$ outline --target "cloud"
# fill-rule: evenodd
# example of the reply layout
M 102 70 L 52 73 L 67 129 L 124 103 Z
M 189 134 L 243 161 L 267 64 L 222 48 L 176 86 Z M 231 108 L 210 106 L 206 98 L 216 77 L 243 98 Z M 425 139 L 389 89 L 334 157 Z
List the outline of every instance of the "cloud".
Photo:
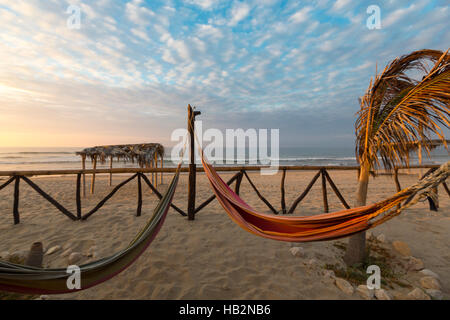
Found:
M 184 0 L 184 2 L 188 4 L 197 6 L 203 9 L 204 10 L 209 10 L 213 8 L 219 1 L 215 0 Z
M 250 6 L 247 4 L 243 2 L 238 2 L 232 7 L 230 16 L 231 16 L 230 20 L 228 24 L 230 26 L 235 26 L 240 22 L 246 18 L 250 12 Z
M 223 33 L 217 28 L 211 25 L 207 24 L 199 24 L 198 27 L 197 35 L 200 37 L 210 37 L 217 40 L 223 37 Z
M 145 31 L 140 29 L 132 28 L 131 31 L 131 33 L 139 38 L 148 42 L 150 41 L 150 39 Z
M 138 25 L 147 25 L 151 23 L 155 14 L 153 11 L 144 6 L 143 5 L 143 0 L 132 0 L 126 4 L 126 14 L 129 20 Z
M 336 0 L 331 10 L 334 11 L 339 11 L 348 6 L 351 2 L 351 0 Z
M 308 20 L 309 16 L 309 12 L 313 11 L 311 7 L 305 7 L 295 13 L 291 16 L 290 15 L 289 21 L 297 24 L 302 23 Z

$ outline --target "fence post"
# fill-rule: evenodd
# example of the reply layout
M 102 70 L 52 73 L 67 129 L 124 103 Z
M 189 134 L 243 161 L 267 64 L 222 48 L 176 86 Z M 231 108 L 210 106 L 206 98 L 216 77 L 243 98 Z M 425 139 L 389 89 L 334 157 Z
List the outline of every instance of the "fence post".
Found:
M 95 181 L 96 175 L 95 171 L 97 166 L 97 157 L 98 156 L 94 155 L 93 162 L 93 170 L 94 170 L 92 174 L 91 182 L 91 186 L 90 193 L 93 194 L 94 194 L 95 186 Z
M 286 209 L 285 192 L 285 183 L 286 173 L 286 169 L 284 168 L 282 173 L 281 186 L 281 198 L 282 214 L 286 214 Z
M 328 202 L 326 186 L 326 173 L 325 169 L 321 169 L 322 183 L 323 202 L 324 206 L 324 212 L 327 213 L 329 212 Z
M 188 194 L 188 220 L 195 220 L 195 204 L 196 182 L 196 175 L 195 152 L 195 140 L 194 136 L 195 132 L 195 117 L 202 113 L 199 111 L 194 111 L 190 104 L 188 106 L 188 130 L 190 137 L 190 158 L 189 171 Z
M 18 208 L 19 206 L 19 192 L 20 180 L 20 176 L 16 176 L 15 178 L 14 195 L 13 213 L 14 219 L 14 224 L 19 224 L 20 222 L 20 217 Z
M 138 198 L 137 211 L 137 215 L 138 217 L 141 216 L 142 206 L 142 188 L 141 177 L 141 173 L 138 173 L 137 177 L 138 187 Z
M 81 210 L 81 173 L 78 173 L 77 176 L 76 195 L 76 199 L 77 217 L 79 219 L 81 219 L 82 215 Z
M 238 196 L 240 192 L 240 188 L 243 176 L 243 170 L 241 170 L 238 175 L 235 186 L 235 192 Z

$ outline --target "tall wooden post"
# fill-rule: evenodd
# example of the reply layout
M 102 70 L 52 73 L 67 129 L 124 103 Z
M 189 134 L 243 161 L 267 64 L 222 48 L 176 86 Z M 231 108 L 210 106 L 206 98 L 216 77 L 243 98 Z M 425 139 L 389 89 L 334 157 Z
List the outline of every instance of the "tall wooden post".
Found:
M 151 181 L 154 186 L 155 182 L 155 178 L 154 180 L 155 176 L 155 174 L 153 171 L 151 174 Z M 153 170 L 154 166 L 154 158 L 153 158 L 150 164 L 150 166 Z
M 92 175 L 91 186 L 90 193 L 93 194 L 94 194 L 95 186 L 95 179 L 96 175 L 95 172 L 97 165 L 97 157 L 98 156 L 94 155 L 93 162 L 93 169 L 94 171 Z
M 165 167 L 163 165 L 163 155 L 161 155 L 160 160 L 160 166 L 161 168 Z M 163 182 L 163 172 L 161 172 L 160 175 L 160 183 L 162 186 Z
M 154 157 L 155 168 L 157 169 L 158 167 L 158 154 L 156 151 Z M 155 186 L 157 189 L 158 185 L 158 174 L 159 173 L 155 172 Z
M 188 196 L 188 220 L 195 220 L 195 209 L 196 175 L 195 152 L 194 146 L 195 148 L 195 140 L 194 136 L 195 128 L 195 117 L 202 113 L 199 111 L 194 111 L 190 104 L 188 107 L 188 131 L 190 135 L 190 156 L 189 173 Z
M 86 156 L 84 153 L 82 156 L 82 162 L 83 178 L 83 196 L 85 199 L 86 195 L 86 177 L 84 171 L 86 168 L 85 164 L 86 160 Z

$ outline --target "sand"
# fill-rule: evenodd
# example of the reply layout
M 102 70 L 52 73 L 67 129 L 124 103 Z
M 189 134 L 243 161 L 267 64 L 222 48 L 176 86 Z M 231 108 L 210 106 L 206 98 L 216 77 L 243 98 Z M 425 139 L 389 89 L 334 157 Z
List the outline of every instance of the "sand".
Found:
M 51 297 L 61 299 L 360 299 L 359 294 L 348 295 L 323 280 L 324 264 L 342 264 L 343 251 L 336 244 L 345 244 L 348 240 L 295 244 L 272 241 L 249 234 L 231 221 L 216 200 L 198 214 L 195 221 L 188 221 L 172 208 L 160 233 L 150 247 L 130 268 L 105 283 L 81 292 Z M 24 183 L 21 183 L 20 206 L 21 223 L 13 226 L 12 205 L 13 185 L 1 190 L 0 209 L 0 251 L 14 252 L 28 249 L 34 241 L 42 241 L 45 249 L 59 244 L 61 250 L 44 258 L 44 266 L 67 267 L 67 258 L 60 255 L 68 248 L 86 255 L 91 247 L 96 246 L 96 258 L 110 255 L 127 244 L 144 224 L 158 200 L 145 186 L 143 212 L 142 217 L 136 217 L 137 186 L 135 180 L 122 189 L 101 209 L 86 221 L 71 221 Z M 450 288 L 450 201 L 444 189 L 440 187 L 440 211 L 436 213 L 429 212 L 427 203 L 421 203 L 406 211 L 400 216 L 373 230 L 374 235 L 384 234 L 387 240 L 384 246 L 389 249 L 391 240 L 405 241 L 411 249 L 413 256 L 422 259 L 426 268 L 438 273 L 445 298 L 449 298 Z M 60 177 L 34 177 L 33 181 L 75 213 L 75 176 Z M 257 173 L 250 173 L 252 180 L 275 207 L 280 208 L 280 174 L 273 176 L 261 176 Z M 288 172 L 286 179 L 286 196 L 288 207 L 299 193 L 303 191 L 316 172 Z M 395 193 L 395 186 L 391 176 L 380 176 L 370 181 L 368 203 L 380 200 Z M 330 171 L 331 176 L 351 206 L 356 188 L 356 172 Z M 316 183 L 311 192 L 295 211 L 296 216 L 322 213 L 322 196 L 320 183 Z M 83 213 L 90 209 L 112 189 L 107 185 L 108 176 L 98 176 L 95 195 L 83 199 Z M 268 210 L 252 190 L 248 182 L 244 178 L 240 195 L 251 205 L 264 212 Z M 174 201 L 179 207 L 186 208 L 187 192 L 187 175 L 182 175 Z M 197 205 L 212 194 L 204 174 L 198 174 Z M 343 207 L 328 186 L 330 210 L 335 211 Z M 401 184 L 405 187 L 417 181 L 418 174 L 400 175 Z M 294 257 L 289 250 L 292 246 L 302 246 L 306 252 L 304 257 Z M 165 184 L 159 187 L 164 192 L 171 175 L 165 174 Z M 416 287 L 417 274 L 409 277 L 412 287 Z M 124 180 L 126 176 L 114 176 L 114 185 Z M 225 180 L 230 178 L 231 174 L 222 173 Z M 81 263 L 93 258 L 84 257 Z

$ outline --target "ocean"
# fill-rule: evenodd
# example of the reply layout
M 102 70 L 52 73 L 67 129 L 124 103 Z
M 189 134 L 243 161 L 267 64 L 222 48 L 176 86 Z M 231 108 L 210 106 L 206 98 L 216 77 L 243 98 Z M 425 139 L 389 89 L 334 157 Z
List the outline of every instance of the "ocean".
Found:
M 0 171 L 68 169 L 81 169 L 81 158 L 74 153 L 83 148 L 0 148 Z M 353 166 L 357 164 L 353 148 L 313 148 L 291 147 L 281 147 L 279 153 L 279 165 L 313 165 L 324 166 L 328 165 L 339 166 Z M 424 157 L 423 164 L 440 164 L 444 163 L 450 159 L 449 153 L 443 148 L 439 148 L 432 152 L 432 158 Z M 177 165 L 171 161 L 170 157 L 171 149 L 168 147 L 164 161 L 164 167 L 173 167 Z M 130 167 L 136 167 L 136 164 L 123 162 L 114 160 L 113 168 Z M 237 164 L 236 155 L 234 163 L 230 163 L 224 164 L 221 160 L 215 165 L 230 165 L 255 164 L 255 161 L 250 162 L 241 160 Z M 411 164 L 418 164 L 417 156 L 414 153 L 411 157 Z M 98 164 L 97 168 L 107 168 L 110 164 Z M 91 167 L 90 161 L 88 161 L 87 168 Z

